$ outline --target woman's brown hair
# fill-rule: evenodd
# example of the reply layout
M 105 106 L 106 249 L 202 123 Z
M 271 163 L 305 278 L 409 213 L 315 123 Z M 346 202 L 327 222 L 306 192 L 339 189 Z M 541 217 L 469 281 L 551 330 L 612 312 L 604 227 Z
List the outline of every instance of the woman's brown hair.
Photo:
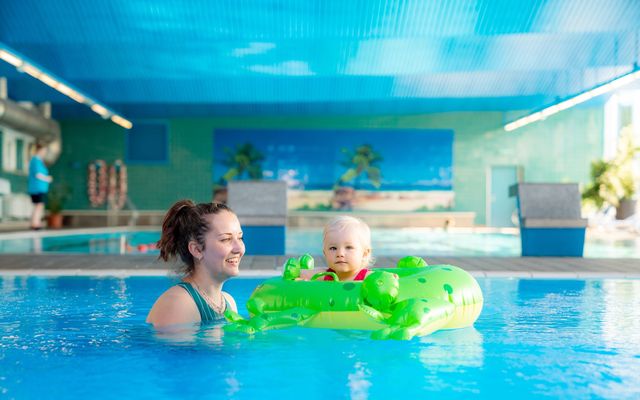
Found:
M 227 206 L 220 203 L 201 203 L 196 205 L 193 201 L 185 199 L 178 201 L 169 209 L 164 218 L 162 226 L 162 230 L 160 239 L 157 243 L 157 247 L 160 251 L 159 259 L 166 261 L 177 258 L 179 256 L 184 265 L 179 268 L 178 272 L 188 275 L 193 272 L 195 265 L 195 261 L 188 247 L 191 240 L 196 241 L 204 249 L 205 245 L 204 237 L 211 227 L 206 219 L 207 215 L 220 213 L 221 211 L 234 212 Z

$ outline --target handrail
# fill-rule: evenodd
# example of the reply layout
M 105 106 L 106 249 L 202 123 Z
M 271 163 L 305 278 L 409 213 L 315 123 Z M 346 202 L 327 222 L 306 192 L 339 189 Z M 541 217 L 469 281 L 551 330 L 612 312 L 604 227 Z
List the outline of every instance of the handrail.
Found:
M 127 223 L 128 227 L 133 227 L 137 226 L 137 222 L 140 216 L 139 210 L 131 200 L 129 196 L 127 196 L 125 202 L 125 207 L 119 209 L 113 206 L 110 202 L 107 209 L 107 226 L 117 226 L 119 218 L 120 212 L 128 208 L 131 212 L 130 217 Z
M 132 227 L 136 227 L 137 221 L 140 215 L 139 211 L 135 205 L 131 200 L 129 196 L 127 196 L 126 201 L 126 206 L 132 211 L 131 214 L 128 224 L 128 226 Z

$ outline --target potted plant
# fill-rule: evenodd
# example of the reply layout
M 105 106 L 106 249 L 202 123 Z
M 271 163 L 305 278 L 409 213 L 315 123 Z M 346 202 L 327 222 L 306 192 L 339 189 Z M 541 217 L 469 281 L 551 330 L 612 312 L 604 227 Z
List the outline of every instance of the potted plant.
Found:
M 62 182 L 58 183 L 53 183 L 47 195 L 46 209 L 48 210 L 47 225 L 50 229 L 60 229 L 63 225 L 63 217 L 62 212 L 66 202 L 71 197 L 71 190 L 69 186 L 66 182 Z
M 636 191 L 636 176 L 633 163 L 635 155 L 639 149 L 633 143 L 632 129 L 626 126 L 621 132 L 615 157 L 610 160 L 596 160 L 591 163 L 591 182 L 586 188 L 582 195 L 583 200 L 594 205 L 598 209 L 602 209 L 605 205 L 616 207 L 616 219 L 626 219 L 635 213 L 636 205 L 635 195 Z

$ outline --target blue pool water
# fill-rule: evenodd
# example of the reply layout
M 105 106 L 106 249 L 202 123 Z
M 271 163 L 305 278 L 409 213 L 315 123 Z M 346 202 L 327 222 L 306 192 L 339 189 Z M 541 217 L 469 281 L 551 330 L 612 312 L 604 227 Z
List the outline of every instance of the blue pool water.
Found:
M 324 330 L 300 328 L 263 333 L 250 337 L 239 334 L 223 334 L 218 326 L 179 336 L 158 336 L 142 322 L 156 297 L 172 283 L 168 278 L 0 277 L 0 398 L 44 398 L 95 399 L 108 398 L 200 398 L 277 399 L 303 396 L 307 399 L 348 398 L 471 398 L 588 398 L 637 399 L 640 395 L 640 294 L 640 280 L 553 280 L 479 279 L 485 298 L 485 308 L 473 328 L 439 332 L 406 342 L 372 341 L 365 332 Z M 242 306 L 259 280 L 235 279 L 224 285 Z
M 520 239 L 518 235 L 503 233 L 483 233 L 460 231 L 449 231 L 423 228 L 383 229 L 378 228 L 372 230 L 372 243 L 375 256 L 397 256 L 411 254 L 429 257 L 448 256 L 494 256 L 515 257 L 520 256 Z M 125 231 L 121 232 L 62 235 L 58 233 L 30 236 L 22 234 L 18 235 L 0 235 L 0 253 L 29 253 L 40 252 L 126 254 L 153 253 L 157 250 L 148 247 L 159 239 L 159 231 Z M 585 257 L 604 258 L 640 258 L 640 239 L 591 238 L 587 237 L 584 253 Z M 317 228 L 288 228 L 286 235 L 286 254 L 321 254 L 322 231 Z M 250 247 L 247 253 L 251 254 Z

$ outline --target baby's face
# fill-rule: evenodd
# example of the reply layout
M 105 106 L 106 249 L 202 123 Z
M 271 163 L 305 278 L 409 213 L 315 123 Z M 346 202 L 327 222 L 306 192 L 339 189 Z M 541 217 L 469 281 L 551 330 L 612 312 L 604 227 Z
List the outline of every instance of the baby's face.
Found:
M 366 265 L 370 249 L 364 247 L 358 235 L 348 229 L 336 231 L 328 231 L 323 242 L 323 253 L 329 267 L 344 277 L 344 275 L 355 274 Z

